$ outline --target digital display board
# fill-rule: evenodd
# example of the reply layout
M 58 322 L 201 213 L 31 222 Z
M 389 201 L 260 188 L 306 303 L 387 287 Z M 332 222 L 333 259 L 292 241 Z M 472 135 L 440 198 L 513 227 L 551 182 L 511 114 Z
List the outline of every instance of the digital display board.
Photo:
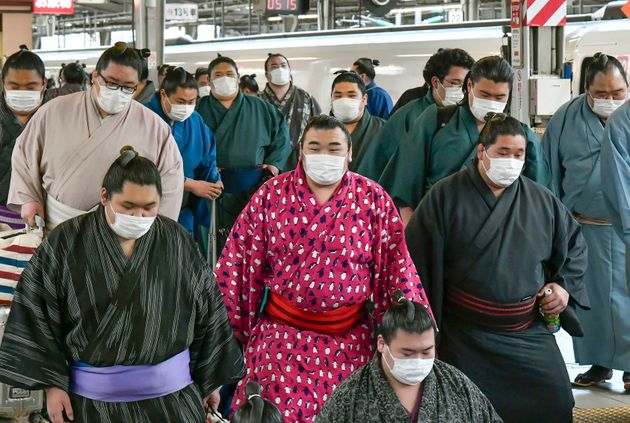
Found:
M 263 0 L 265 9 L 265 13 L 267 16 L 280 15 L 295 15 L 304 14 L 308 11 L 309 7 L 309 0 Z

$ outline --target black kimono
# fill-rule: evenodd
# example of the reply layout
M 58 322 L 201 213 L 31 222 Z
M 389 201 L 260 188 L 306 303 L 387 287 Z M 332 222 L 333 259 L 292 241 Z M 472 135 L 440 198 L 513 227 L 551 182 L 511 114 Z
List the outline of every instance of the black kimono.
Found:
M 441 181 L 423 198 L 406 229 L 406 238 L 411 255 L 419 271 L 440 330 L 439 358 L 463 371 L 488 397 L 501 417 L 507 422 L 572 422 L 573 399 L 565 365 L 553 335 L 547 330 L 538 310 L 536 294 L 547 283 L 556 282 L 570 293 L 569 307 L 560 316 L 563 327 L 574 336 L 581 336 L 581 329 L 575 313 L 575 306 L 589 307 L 588 299 L 582 277 L 586 267 L 586 245 L 579 226 L 564 205 L 545 188 L 522 176 L 497 199 L 483 180 L 475 164 Z

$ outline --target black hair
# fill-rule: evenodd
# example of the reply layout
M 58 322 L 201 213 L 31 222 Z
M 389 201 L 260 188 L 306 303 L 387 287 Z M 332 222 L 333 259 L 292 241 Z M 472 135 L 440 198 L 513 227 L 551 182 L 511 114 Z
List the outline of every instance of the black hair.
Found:
M 606 74 L 615 68 L 617 68 L 622 76 L 627 86 L 628 84 L 626 73 L 622 65 L 616 57 L 599 52 L 594 54 L 593 59 L 588 65 L 585 75 L 585 88 L 589 88 L 593 83 L 595 78 L 599 73 Z
M 162 64 L 158 69 L 158 75 L 160 76 L 164 76 L 171 70 L 175 68 L 175 66 L 167 64 Z
M 432 77 L 436 76 L 441 83 L 450 71 L 451 67 L 460 67 L 470 70 L 476 61 L 464 50 L 457 48 L 452 49 L 446 48 L 442 48 L 430 57 L 425 66 L 423 72 L 423 77 L 426 85 L 430 85 Z
M 370 80 L 374 80 L 376 73 L 374 68 L 380 65 L 380 61 L 375 59 L 365 58 L 358 58 L 352 65 L 357 67 L 357 74 L 361 74 L 365 73 Z
M 120 155 L 112 164 L 105 175 L 102 186 L 106 189 L 106 196 L 109 201 L 114 193 L 121 193 L 125 182 L 129 182 L 143 186 L 155 186 L 160 197 L 162 196 L 162 189 L 160 172 L 152 161 L 139 155 L 132 147 L 127 145 L 121 148 Z
M 284 420 L 280 412 L 273 403 L 261 397 L 262 389 L 258 383 L 251 381 L 245 386 L 245 394 L 247 398 L 247 402 L 235 413 L 231 421 L 233 423 L 283 423 Z
M 124 66 L 131 67 L 137 71 L 139 80 L 143 80 L 145 69 L 148 77 L 148 63 L 145 57 L 140 55 L 149 50 L 147 48 L 140 51 L 134 48 L 130 47 L 124 42 L 117 42 L 115 45 L 107 49 L 99 58 L 96 65 L 96 72 L 100 73 L 108 67 L 111 62 Z
M 334 73 L 337 75 L 334 80 L 331 87 L 331 94 L 334 90 L 336 84 L 344 82 L 355 83 L 358 87 L 362 94 L 365 95 L 367 91 L 366 85 L 364 83 L 356 72 L 342 70 Z
M 277 57 L 281 57 L 286 61 L 288 66 L 290 67 L 290 64 L 287 58 L 287 57 L 282 54 L 278 53 L 269 53 L 264 65 L 265 72 L 269 71 L 268 66 L 269 61 L 273 58 Z
M 238 73 L 238 68 L 234 60 L 229 57 L 218 54 L 216 58 L 211 61 L 208 66 L 208 71 L 209 75 L 211 74 L 214 67 L 220 64 L 225 63 L 229 64 L 230 65 L 235 69 L 236 73 Z
M 473 83 L 474 84 L 483 78 L 490 80 L 496 83 L 508 83 L 511 88 L 514 77 L 514 72 L 511 66 L 504 58 L 494 55 L 496 56 L 489 56 L 479 59 L 470 69 L 469 76 Z
M 384 314 L 378 329 L 378 334 L 382 335 L 386 344 L 390 344 L 399 329 L 409 333 L 421 334 L 432 328 L 437 332 L 435 321 L 426 307 L 421 304 L 405 298 L 401 291 L 397 290 L 393 296 L 394 303 L 390 307 Z
M 300 141 L 300 146 L 304 147 L 303 146 L 307 132 L 311 129 L 322 130 L 329 130 L 340 129 L 344 134 L 348 143 L 348 148 L 350 149 L 352 144 L 352 140 L 350 135 L 345 125 L 340 121 L 333 116 L 321 114 L 320 115 L 316 115 L 311 118 L 304 129 Z
M 167 96 L 174 94 L 178 88 L 191 89 L 198 90 L 198 85 L 193 75 L 187 72 L 184 68 L 180 67 L 175 68 L 171 67 L 165 75 L 160 88 L 165 90 Z
M 45 67 L 44 63 L 38 55 L 28 50 L 28 49 L 25 45 L 21 45 L 20 50 L 7 58 L 2 69 L 2 77 L 3 81 L 10 69 L 21 70 L 35 70 L 42 79 L 45 80 Z
M 242 90 L 243 89 L 247 88 L 248 89 L 254 93 L 258 93 L 259 91 L 259 86 L 256 80 L 256 75 L 254 74 L 250 74 L 252 75 L 243 75 L 240 79 L 239 86 Z
M 201 76 L 205 75 L 209 75 L 208 68 L 204 67 L 200 67 L 196 69 L 195 74 L 195 79 L 198 81 Z
M 486 123 L 480 133 L 479 140 L 478 142 L 486 149 L 496 143 L 498 137 L 502 135 L 522 136 L 526 140 L 528 139 L 520 121 L 513 117 L 500 113 L 488 113 L 485 118 Z
M 150 49 L 146 48 L 142 49 L 136 49 L 138 55 L 141 57 L 142 61 L 142 65 L 140 74 L 139 79 L 141 81 L 145 81 L 148 79 L 149 75 L 148 57 L 149 57 L 151 53 Z
M 84 70 L 84 66 L 77 62 L 62 65 L 61 73 L 63 76 L 64 82 L 68 83 L 77 84 L 83 84 L 87 80 L 87 76 Z

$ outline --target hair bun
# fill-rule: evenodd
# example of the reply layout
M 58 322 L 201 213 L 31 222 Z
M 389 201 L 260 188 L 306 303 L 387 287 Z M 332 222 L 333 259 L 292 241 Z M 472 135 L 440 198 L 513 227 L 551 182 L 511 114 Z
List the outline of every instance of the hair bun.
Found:
M 371 60 L 373 65 L 374 66 L 378 66 L 380 65 L 380 61 L 377 59 L 373 59 Z
M 21 44 L 19 47 L 19 50 L 22 51 L 29 51 L 29 49 L 25 44 Z
M 121 164 L 125 168 L 132 160 L 138 156 L 138 154 L 134 149 L 132 146 L 126 145 L 121 148 L 120 152 Z
M 142 49 L 138 49 L 139 56 L 145 59 L 151 56 L 151 50 L 148 48 L 144 48 Z

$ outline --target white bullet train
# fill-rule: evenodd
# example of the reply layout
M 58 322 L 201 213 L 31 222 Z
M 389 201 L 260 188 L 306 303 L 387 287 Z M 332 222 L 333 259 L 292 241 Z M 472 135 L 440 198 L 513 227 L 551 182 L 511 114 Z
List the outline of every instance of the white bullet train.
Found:
M 409 27 L 397 27 L 272 35 L 254 36 L 170 46 L 165 47 L 165 63 L 184 67 L 191 72 L 201 66 L 207 66 L 217 53 L 234 58 L 241 74 L 256 74 L 260 86 L 264 88 L 265 80 L 263 65 L 268 53 L 278 52 L 287 56 L 291 64 L 295 84 L 305 89 L 315 96 L 324 110 L 328 109 L 330 98 L 330 87 L 336 70 L 350 68 L 355 59 L 363 56 L 381 60 L 381 66 L 376 68 L 376 82 L 387 90 L 395 101 L 406 89 L 420 85 L 423 81 L 422 70 L 428 58 L 440 48 L 461 48 L 466 50 L 476 59 L 489 55 L 500 54 L 503 35 L 502 26 L 510 24 L 508 20 L 495 20 L 452 24 L 440 24 Z M 579 94 L 583 76 L 582 67 L 584 61 L 599 51 L 618 56 L 630 75 L 630 20 L 617 20 L 569 22 L 565 30 L 565 63 L 571 66 L 573 73 L 573 95 Z M 90 49 L 50 51 L 38 51 L 51 73 L 56 74 L 61 64 L 77 60 L 87 64 L 88 69 L 92 69 L 103 49 Z

